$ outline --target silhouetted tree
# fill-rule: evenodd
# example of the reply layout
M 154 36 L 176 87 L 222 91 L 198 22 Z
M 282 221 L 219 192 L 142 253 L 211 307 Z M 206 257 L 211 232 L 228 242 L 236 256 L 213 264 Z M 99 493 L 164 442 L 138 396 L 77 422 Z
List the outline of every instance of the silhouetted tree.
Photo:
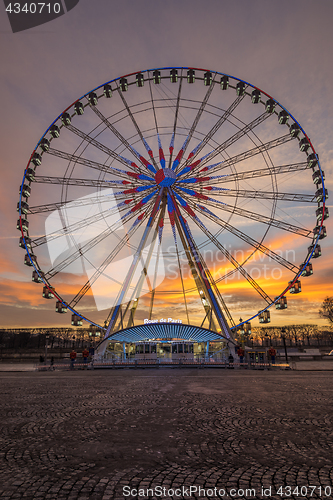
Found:
M 323 302 L 320 310 L 319 311 L 319 315 L 329 320 L 331 324 L 332 322 L 333 324 L 333 297 L 326 297 L 326 298 Z

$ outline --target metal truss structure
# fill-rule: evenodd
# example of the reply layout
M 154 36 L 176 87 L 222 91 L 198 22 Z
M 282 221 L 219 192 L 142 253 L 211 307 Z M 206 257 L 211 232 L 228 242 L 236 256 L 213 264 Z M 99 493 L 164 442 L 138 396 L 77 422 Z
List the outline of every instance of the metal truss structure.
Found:
M 235 332 L 257 316 L 262 323 L 270 322 L 270 306 L 285 310 L 287 292 L 295 294 L 301 291 L 300 277 L 313 274 L 311 259 L 321 256 L 319 241 L 326 236 L 324 221 L 328 216 L 326 187 L 318 156 L 308 136 L 290 112 L 269 95 L 246 81 L 219 72 L 194 68 L 175 67 L 145 70 L 111 80 L 82 96 L 59 115 L 43 135 L 31 154 L 20 188 L 18 228 L 21 234 L 20 245 L 25 251 L 25 264 L 33 268 L 33 281 L 43 284 L 43 297 L 56 299 L 57 313 L 72 312 L 72 325 L 80 326 L 83 320 L 104 331 L 105 339 L 146 319 L 150 321 L 162 314 L 163 307 L 183 313 L 183 320 L 189 324 L 198 321 L 200 306 L 203 312 L 200 323 L 222 338 L 234 342 Z M 272 271 L 278 269 L 277 290 L 271 283 L 275 280 L 255 276 L 252 267 L 258 261 Z M 275 248 L 287 241 L 303 253 L 292 260 Z M 247 318 L 236 324 L 232 317 L 247 310 L 241 300 L 253 304 Z

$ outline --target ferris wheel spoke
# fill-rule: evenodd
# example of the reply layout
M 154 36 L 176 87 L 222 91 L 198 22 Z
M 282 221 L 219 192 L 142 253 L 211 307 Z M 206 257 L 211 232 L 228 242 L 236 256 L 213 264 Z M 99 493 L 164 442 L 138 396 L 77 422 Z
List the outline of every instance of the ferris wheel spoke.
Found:
M 82 131 L 77 128 L 70 123 L 66 128 L 85 141 L 115 160 L 119 161 L 119 162 L 136 170 L 143 174 L 142 169 L 133 162 L 116 153 L 112 150 L 103 144 Z
M 312 195 L 299 193 L 293 194 L 295 193 L 270 192 L 257 190 L 253 190 L 231 189 L 215 187 L 208 186 L 202 188 L 214 192 L 214 196 L 227 196 L 244 198 L 251 199 L 260 199 L 279 200 L 292 202 L 296 202 L 317 203 L 315 195 Z
M 180 183 L 197 183 L 204 184 L 208 183 L 213 185 L 217 184 L 229 182 L 238 182 L 243 180 L 260 178 L 261 177 L 290 173 L 291 172 L 296 172 L 306 170 L 312 168 L 308 162 L 299 162 L 301 163 L 288 164 L 290 165 L 273 166 L 262 169 L 253 170 L 249 170 L 245 172 L 240 172 L 234 173 L 215 176 L 205 177 L 200 177 L 181 180 L 177 181 Z
M 194 133 L 203 113 L 207 103 L 210 97 L 214 87 L 213 82 L 208 88 L 208 89 L 202 101 L 195 118 L 192 124 L 190 129 L 186 140 L 182 148 L 181 153 L 181 158 L 185 153 L 188 145 Z M 176 165 L 174 161 L 173 168 L 177 173 L 177 169 L 180 163 L 180 159 L 179 161 Z M 191 156 L 191 154 L 190 153 L 188 160 Z M 179 157 L 179 152 L 178 155 Z
M 92 286 L 105 271 L 106 269 L 112 262 L 123 248 L 128 245 L 129 239 L 138 229 L 143 223 L 145 219 L 141 215 L 137 217 L 134 223 L 128 232 L 118 243 L 111 253 L 107 257 L 100 266 L 95 272 L 89 279 L 72 300 L 69 304 L 72 307 L 76 307 L 79 302 L 86 294 L 90 290 Z
M 30 206 L 28 210 L 28 214 L 36 214 L 52 212 L 59 209 L 63 208 L 65 204 L 70 205 L 71 208 L 83 206 L 96 205 L 110 201 L 110 194 L 100 191 L 96 197 L 81 198 L 77 199 L 70 200 L 66 200 L 66 202 L 56 202 L 42 205 L 34 206 Z M 110 187 L 107 183 L 105 186 L 102 185 L 102 187 Z
M 179 81 L 179 85 L 177 98 L 175 110 L 175 114 L 173 128 L 173 133 L 169 149 L 170 156 L 169 159 L 169 167 L 171 170 L 172 161 L 174 146 L 174 140 L 176 133 L 177 124 L 179 112 L 180 102 L 181 92 L 182 88 L 182 84 L 183 78 L 181 77 Z
M 209 219 L 213 221 L 222 228 L 225 229 L 235 236 L 249 244 L 257 250 L 258 250 L 287 269 L 297 274 L 299 272 L 299 268 L 287 260 L 250 236 L 246 234 L 232 225 L 222 220 L 215 214 L 206 207 L 202 205 L 191 203 L 192 208 L 198 208 L 203 215 Z
M 119 192 L 115 193 L 111 195 L 108 193 L 104 193 L 101 191 L 98 196 L 94 197 L 74 199 L 75 200 L 66 200 L 66 204 L 70 205 L 71 208 L 82 206 L 96 205 L 110 201 L 110 196 L 118 196 L 117 200 L 122 199 Z M 28 214 L 36 214 L 50 212 L 60 209 L 64 206 L 64 202 L 56 202 L 52 203 L 43 205 L 29 207 Z M 155 186 L 142 186 L 125 190 L 122 195 L 126 200 L 129 193 L 135 193 L 136 199 L 139 195 L 138 193 L 144 190 L 149 189 L 153 189 Z M 110 187 L 110 183 L 106 180 L 104 185 L 104 182 L 100 185 L 94 185 L 94 187 Z
M 122 91 L 118 88 L 118 92 L 121 99 L 134 126 L 143 144 L 149 153 L 156 171 L 158 170 L 158 167 L 152 154 L 150 149 L 147 144 L 146 140 L 144 138 L 140 128 L 137 123 L 133 114 L 126 100 Z M 152 99 L 152 103 L 154 114 L 155 116 L 155 112 L 153 100 Z M 150 79 L 149 81 L 149 86 L 150 84 Z
M 258 154 L 266 152 L 273 148 L 277 147 L 290 141 L 294 139 L 289 133 L 285 135 L 273 140 L 255 147 L 249 150 L 222 161 L 217 165 L 215 164 L 211 166 L 206 166 L 199 171 L 202 172 L 210 171 L 211 174 L 219 171 L 223 169 L 245 160 Z
M 264 122 L 267 118 L 271 116 L 269 113 L 265 112 L 244 127 L 211 152 L 201 163 L 200 161 L 200 167 L 213 159 L 224 151 L 233 144 L 253 130 L 259 125 Z M 194 163 L 193 166 L 189 165 L 193 174 L 197 169 L 197 167 Z
M 209 198 L 207 202 L 208 206 L 213 206 L 214 208 L 218 208 L 224 211 L 244 217 L 244 218 L 254 220 L 258 222 L 263 223 L 269 226 L 273 226 L 286 231 L 291 232 L 304 237 L 312 238 L 312 231 L 305 229 L 301 227 L 284 222 L 273 217 L 269 217 L 247 210 L 232 206 L 216 200 Z
M 232 255 L 217 239 L 206 227 L 200 219 L 196 216 L 194 217 L 190 215 L 191 219 L 199 226 L 204 233 L 214 244 L 229 261 L 233 265 L 237 271 L 239 271 L 242 275 L 261 297 L 265 300 L 267 304 L 271 304 L 273 301 L 268 295 L 252 277 L 236 259 Z
M 103 172 L 109 173 L 114 173 L 120 177 L 126 178 L 131 177 L 139 180 L 154 181 L 152 177 L 142 174 L 134 172 L 130 172 L 126 171 L 110 166 L 104 165 L 94 161 L 83 158 L 79 156 L 54 149 L 50 147 L 48 154 L 64 159 L 71 162 L 86 166 L 93 169 Z M 121 162 L 126 165 L 130 163 L 129 159 L 127 164 L 127 160 L 122 157 L 117 158 L 117 159 L 121 158 Z
M 195 158 L 200 152 L 209 142 L 223 124 L 227 121 L 229 117 L 237 107 L 241 103 L 245 96 L 245 94 L 241 95 L 243 96 L 238 96 L 216 123 L 207 134 L 200 144 L 198 148 L 191 158 L 187 159 L 181 167 L 187 167 L 191 160 L 191 164 Z
M 127 212 L 116 222 L 111 226 L 102 232 L 97 236 L 93 238 L 83 245 L 76 251 L 72 254 L 60 262 L 46 273 L 45 274 L 46 279 L 50 279 L 81 257 L 81 255 L 90 250 L 98 244 L 100 243 L 111 234 L 120 227 L 120 224 L 127 222 L 136 217 L 135 211 L 139 209 L 143 206 L 141 202 L 138 205 L 134 206 L 131 210 Z
M 123 212 L 138 201 L 137 199 L 133 199 L 128 203 L 120 202 L 114 207 L 99 212 L 99 213 L 75 223 L 69 225 L 50 233 L 46 236 L 42 236 L 31 240 L 31 244 L 33 248 L 44 244 L 67 235 L 75 233 L 80 229 L 84 228 L 88 228 L 89 226 L 116 214 Z M 59 208 L 66 208 L 62 203 Z M 69 207 L 72 208 L 72 205 Z
M 147 168 L 147 169 L 155 174 L 156 170 L 145 158 L 136 151 L 134 149 L 116 128 L 109 121 L 101 112 L 96 106 L 92 106 L 92 108 L 95 113 L 100 119 L 113 133 L 119 140 L 127 150 L 133 154 L 134 152 L 141 162 L 143 166 Z M 151 150 L 146 141 L 144 141 L 146 147 L 149 153 Z M 131 162 L 135 168 L 139 167 L 133 162 Z

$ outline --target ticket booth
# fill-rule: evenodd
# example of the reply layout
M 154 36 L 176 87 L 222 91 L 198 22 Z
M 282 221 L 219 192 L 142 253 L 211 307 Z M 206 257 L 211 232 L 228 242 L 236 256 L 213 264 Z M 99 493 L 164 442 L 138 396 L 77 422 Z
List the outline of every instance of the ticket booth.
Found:
M 172 360 L 193 360 L 194 358 L 194 354 L 193 343 L 187 342 L 174 342 L 176 343 L 172 343 Z
M 257 364 L 260 364 L 267 363 L 267 352 L 263 349 L 258 348 L 260 349 L 252 349 L 249 351 L 247 351 L 248 361 L 251 365 L 253 363 Z
M 156 343 L 146 342 L 140 342 L 135 345 L 135 360 L 156 360 L 157 358 L 157 347 Z

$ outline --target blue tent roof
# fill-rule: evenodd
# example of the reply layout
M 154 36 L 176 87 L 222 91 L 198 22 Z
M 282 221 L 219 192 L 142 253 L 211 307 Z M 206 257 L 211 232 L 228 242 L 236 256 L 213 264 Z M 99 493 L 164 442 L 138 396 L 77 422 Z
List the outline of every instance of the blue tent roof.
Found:
M 204 328 L 183 324 L 161 323 L 154 324 L 148 324 L 135 326 L 121 330 L 110 335 L 107 340 L 130 343 L 152 340 L 167 340 L 176 339 L 198 342 L 230 340 L 234 344 L 234 339 L 227 339 L 220 334 Z

